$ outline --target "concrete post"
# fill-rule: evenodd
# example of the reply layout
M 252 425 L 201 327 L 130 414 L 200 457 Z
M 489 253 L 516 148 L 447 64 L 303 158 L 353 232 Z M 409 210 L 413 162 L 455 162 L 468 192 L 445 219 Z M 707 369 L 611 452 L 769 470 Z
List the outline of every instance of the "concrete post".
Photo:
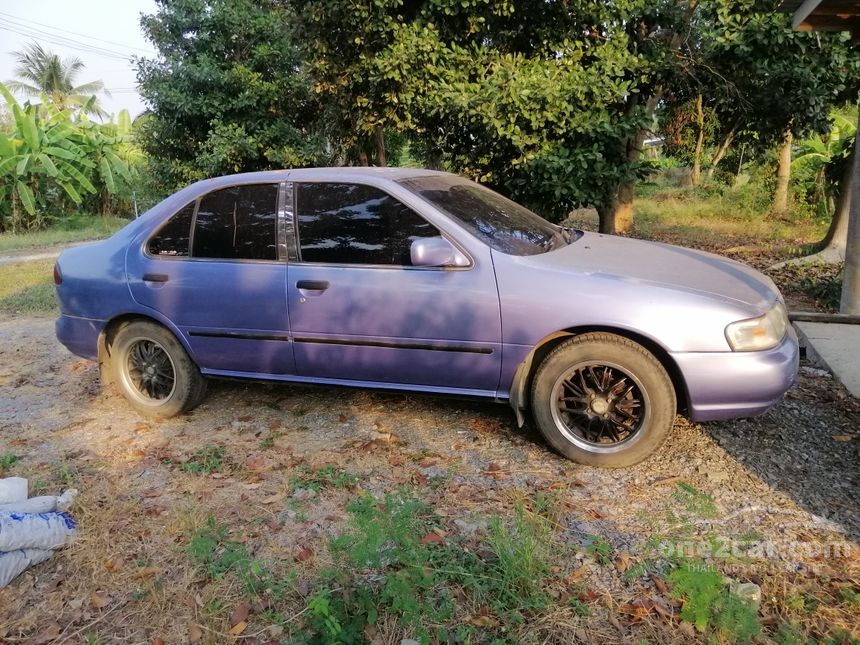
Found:
M 844 314 L 860 314 L 860 152 L 860 115 L 858 115 L 858 127 L 855 139 L 855 153 L 853 157 L 853 173 L 852 190 L 850 204 L 848 230 L 845 253 L 845 263 L 840 308 L 840 312 Z

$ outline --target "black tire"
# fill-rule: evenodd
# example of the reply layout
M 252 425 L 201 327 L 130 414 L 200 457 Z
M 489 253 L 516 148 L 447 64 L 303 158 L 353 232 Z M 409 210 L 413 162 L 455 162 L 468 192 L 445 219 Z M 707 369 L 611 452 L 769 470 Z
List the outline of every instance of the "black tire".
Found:
M 548 354 L 539 367 L 532 381 L 531 404 L 533 417 L 542 435 L 556 451 L 574 461 L 591 466 L 606 467 L 626 467 L 640 462 L 658 449 L 666 440 L 673 425 L 676 412 L 676 398 L 672 381 L 661 363 L 643 347 L 626 338 L 608 333 L 588 333 L 565 341 Z
M 207 382 L 173 334 L 164 327 L 154 322 L 139 320 L 125 323 L 117 330 L 111 349 L 110 370 L 113 382 L 128 401 L 142 415 L 151 417 L 168 418 L 190 410 L 201 402 L 205 394 Z

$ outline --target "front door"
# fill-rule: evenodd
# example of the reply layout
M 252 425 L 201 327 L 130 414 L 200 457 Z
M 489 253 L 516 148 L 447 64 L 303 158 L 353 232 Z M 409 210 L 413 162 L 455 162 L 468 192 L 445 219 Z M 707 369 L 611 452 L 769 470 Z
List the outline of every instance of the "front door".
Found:
M 288 305 L 297 373 L 303 376 L 384 383 L 397 383 L 455 390 L 495 391 L 501 367 L 501 334 L 499 304 L 490 256 L 472 257 L 472 266 L 459 268 L 413 267 L 409 256 L 413 239 L 440 235 L 440 231 L 419 214 L 379 188 L 363 184 L 304 182 L 294 184 L 297 260 L 289 263 L 287 281 Z
M 293 374 L 294 366 L 289 339 L 289 326 L 285 293 L 286 261 L 278 255 L 277 234 L 279 184 L 251 184 L 228 187 L 207 194 L 184 207 L 146 242 L 142 253 L 128 255 L 127 272 L 133 296 L 138 302 L 159 312 L 175 324 L 186 339 L 201 369 L 264 374 Z

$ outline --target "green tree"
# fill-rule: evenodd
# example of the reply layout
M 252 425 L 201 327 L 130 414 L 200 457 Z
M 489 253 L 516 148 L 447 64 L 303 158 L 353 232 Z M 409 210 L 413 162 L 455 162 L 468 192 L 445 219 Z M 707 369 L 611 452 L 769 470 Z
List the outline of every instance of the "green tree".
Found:
M 774 11 L 779 3 L 774 0 L 710 0 L 699 5 L 694 24 L 696 37 L 692 42 L 689 54 L 695 91 L 704 95 L 706 106 L 714 110 L 719 126 L 715 132 L 716 149 L 713 164 L 719 163 L 732 140 L 741 141 L 752 151 L 761 151 L 778 146 L 780 150 L 773 210 L 779 212 L 787 208 L 793 140 L 805 137 L 814 132 L 825 133 L 830 129 L 829 116 L 833 108 L 856 101 L 860 83 L 860 60 L 851 48 L 848 34 L 801 33 L 792 31 L 790 15 Z
M 168 191 L 183 183 L 212 175 L 326 162 L 323 140 L 314 130 L 320 108 L 303 68 L 303 58 L 291 34 L 291 15 L 287 8 L 274 0 L 158 0 L 156 13 L 142 17 L 142 28 L 160 55 L 154 59 L 136 59 L 141 94 L 151 110 L 140 126 L 141 142 L 163 191 Z
M 12 53 L 16 60 L 14 71 L 16 79 L 7 81 L 6 86 L 12 91 L 31 97 L 47 96 L 51 103 L 59 110 L 70 108 L 78 109 L 87 114 L 103 117 L 107 115 L 98 102 L 96 94 L 107 93 L 101 80 L 76 85 L 77 78 L 85 68 L 84 64 L 77 56 L 63 59 L 36 43 L 31 43 L 22 50 Z
M 665 15 L 680 16 L 677 2 L 633 0 L 610 3 L 522 0 L 438 0 L 419 2 L 380 0 L 368 4 L 341 0 L 294 0 L 310 54 L 311 71 L 327 111 L 330 138 L 343 144 L 348 160 L 385 162 L 384 143 L 392 132 L 409 132 L 413 151 L 428 165 L 446 167 L 491 185 L 551 217 L 562 218 L 571 207 L 590 203 L 603 209 L 605 228 L 610 229 L 618 185 L 636 178 L 639 165 L 634 142 L 649 124 L 650 96 L 666 60 Z

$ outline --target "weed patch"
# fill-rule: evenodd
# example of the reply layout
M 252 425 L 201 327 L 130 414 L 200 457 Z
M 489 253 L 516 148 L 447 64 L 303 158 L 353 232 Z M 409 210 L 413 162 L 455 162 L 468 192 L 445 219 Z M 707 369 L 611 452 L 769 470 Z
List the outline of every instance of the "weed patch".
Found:
M 342 489 L 356 484 L 359 480 L 358 476 L 348 472 L 334 465 L 328 465 L 315 470 L 304 468 L 302 472 L 292 478 L 291 483 L 293 489 L 309 489 L 318 492 L 326 488 Z
M 472 632 L 483 630 L 498 643 L 505 642 L 505 634 L 548 606 L 551 598 L 545 590 L 549 573 L 549 560 L 553 547 L 551 525 L 546 519 L 518 507 L 514 520 L 508 525 L 498 518 L 492 519 L 486 544 L 476 551 L 446 535 L 438 526 L 438 519 L 426 504 L 407 495 L 390 495 L 380 502 L 367 495 L 349 504 L 351 529 L 331 542 L 332 555 L 340 565 L 323 573 L 325 581 L 308 604 L 309 642 L 348 643 L 364 640 L 365 630 L 383 620 L 383 616 L 396 617 L 402 628 L 424 640 L 469 639 Z M 578 611 L 587 613 L 587 608 L 579 606 Z
M 18 456 L 13 454 L 4 454 L 0 456 L 0 477 L 4 476 L 9 469 L 21 459 Z
M 230 575 L 234 576 L 248 593 L 255 596 L 264 596 L 276 601 L 282 601 L 292 587 L 294 573 L 285 577 L 275 576 L 264 563 L 252 557 L 244 544 L 231 539 L 227 525 L 217 523 L 213 517 L 209 517 L 204 528 L 193 533 L 186 551 L 207 578 L 213 580 L 218 580 Z
M 208 444 L 196 452 L 184 463 L 180 467 L 181 472 L 196 474 L 209 474 L 215 472 L 222 472 L 225 466 L 226 451 L 224 447 Z
M 685 507 L 687 511 L 705 518 L 712 518 L 716 516 L 717 512 L 716 506 L 712 497 L 694 487 L 694 486 L 682 481 L 677 483 L 677 488 L 672 497 Z
M 755 606 L 730 591 L 722 574 L 715 570 L 707 567 L 702 563 L 686 562 L 675 568 L 669 573 L 668 579 L 672 586 L 671 594 L 683 602 L 680 615 L 681 620 L 692 624 L 700 633 L 710 632 L 718 642 L 748 643 L 760 634 L 761 628 Z

